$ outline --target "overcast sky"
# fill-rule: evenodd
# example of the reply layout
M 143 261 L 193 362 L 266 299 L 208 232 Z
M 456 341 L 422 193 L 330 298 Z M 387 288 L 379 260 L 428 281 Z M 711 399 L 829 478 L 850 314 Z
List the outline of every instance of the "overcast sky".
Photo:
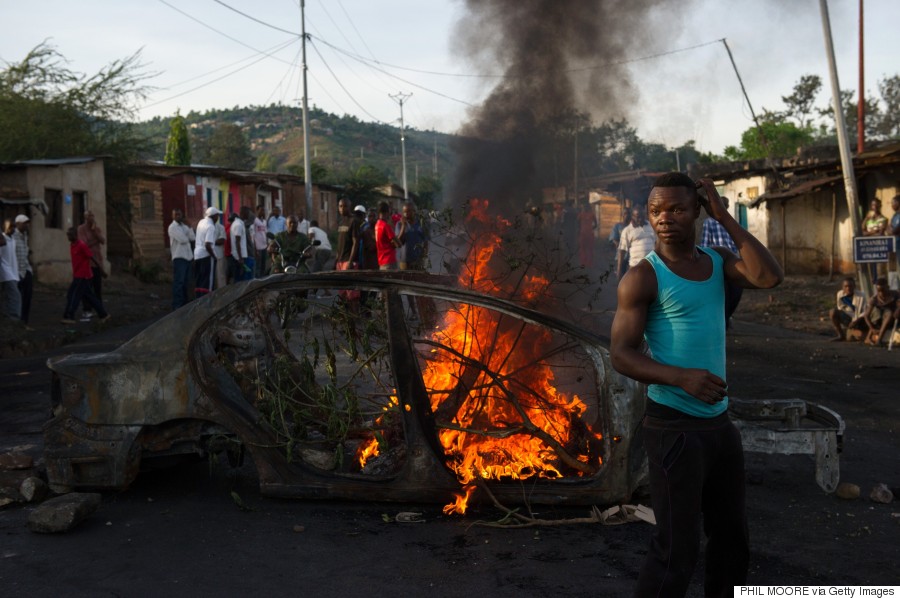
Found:
M 300 8 L 297 0 L 0 0 L 4 33 L 0 38 L 0 60 L 14 63 L 45 39 L 69 60 L 71 70 L 92 74 L 112 61 L 140 51 L 148 72 L 159 73 L 148 83 L 156 88 L 139 110 L 140 118 L 226 107 L 283 103 L 298 105 L 302 92 L 300 77 Z M 818 0 L 674 0 L 666 5 L 691 7 L 682 13 L 679 31 L 667 35 L 669 53 L 649 60 L 637 50 L 629 67 L 640 95 L 628 109 L 627 117 L 644 139 L 675 146 L 693 138 L 703 151 L 721 151 L 726 145 L 739 144 L 741 132 L 753 123 L 724 46 L 715 40 L 727 38 L 755 110 L 783 108 L 780 99 L 803 74 L 820 74 L 826 84 L 817 104 L 825 105 L 830 92 Z M 467 117 L 467 108 L 483 99 L 496 79 L 470 76 L 498 72 L 478 72 L 455 50 L 450 36 L 466 8 L 460 0 L 306 0 L 306 23 L 313 44 L 307 48 L 310 104 L 337 114 L 352 113 L 362 120 L 396 123 L 400 108 L 388 94 L 413 93 L 404 105 L 407 124 L 417 128 L 454 132 Z M 900 15 L 899 0 L 866 0 L 866 90 L 876 93 L 878 79 L 900 73 L 896 33 Z M 841 87 L 856 89 L 858 76 L 858 0 L 829 0 Z M 657 26 L 667 27 L 665 20 L 656 19 Z

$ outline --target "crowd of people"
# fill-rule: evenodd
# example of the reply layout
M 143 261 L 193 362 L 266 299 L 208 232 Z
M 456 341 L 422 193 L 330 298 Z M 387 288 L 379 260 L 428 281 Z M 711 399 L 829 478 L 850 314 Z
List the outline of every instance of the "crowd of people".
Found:
M 306 220 L 302 214 L 284 216 L 278 206 L 273 207 L 267 218 L 265 206 L 258 205 L 254 214 L 246 205 L 222 222 L 224 214 L 217 208 L 209 207 L 194 229 L 187 223 L 181 210 L 175 209 L 168 231 L 173 267 L 173 310 L 189 302 L 192 285 L 194 297 L 199 297 L 233 282 L 285 272 L 316 272 L 330 270 L 427 270 L 428 228 L 419 219 L 415 203 L 406 201 L 400 213 L 395 213 L 386 200 L 373 209 L 359 204 L 352 209 L 349 199 L 341 198 L 338 204 L 338 221 L 333 236 L 314 220 Z M 347 291 L 344 298 L 357 298 L 361 294 Z

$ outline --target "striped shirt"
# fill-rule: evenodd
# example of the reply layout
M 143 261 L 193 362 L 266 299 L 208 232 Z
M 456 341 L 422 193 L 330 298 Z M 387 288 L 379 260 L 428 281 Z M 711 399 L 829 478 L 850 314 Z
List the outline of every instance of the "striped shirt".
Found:
M 20 280 L 24 279 L 27 272 L 34 272 L 28 258 L 29 251 L 27 234 L 16 228 L 13 232 L 12 237 L 15 242 L 16 255 L 18 263 L 18 272 Z

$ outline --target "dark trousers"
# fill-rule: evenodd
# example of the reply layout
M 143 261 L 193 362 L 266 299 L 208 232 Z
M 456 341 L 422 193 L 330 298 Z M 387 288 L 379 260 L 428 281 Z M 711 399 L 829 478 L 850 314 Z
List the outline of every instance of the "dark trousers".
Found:
M 91 268 L 93 276 L 90 280 L 93 293 L 96 299 L 102 301 L 102 279 L 104 272 L 101 267 L 93 266 Z M 90 310 L 89 303 L 84 299 L 82 303 L 82 308 L 85 312 Z
M 180 308 L 188 302 L 188 288 L 190 283 L 191 267 L 191 261 L 181 258 L 175 258 L 173 261 L 173 295 L 172 306 L 173 310 Z
M 104 318 L 108 315 L 101 301 L 94 295 L 92 286 L 91 279 L 79 278 L 74 278 L 68 290 L 64 318 L 69 319 L 73 319 L 79 304 L 83 302 L 87 306 L 95 311 L 100 318 Z
M 214 284 L 215 266 L 213 257 L 210 256 L 194 260 L 195 292 L 196 297 L 202 296 L 210 292 L 214 289 Z
M 743 287 L 731 283 L 726 281 L 725 286 L 725 319 L 727 323 L 736 309 L 742 297 Z
M 258 250 L 258 249 L 254 251 L 256 256 L 255 269 L 255 277 L 259 278 L 267 275 L 267 249 Z
M 649 464 L 651 498 L 657 524 L 645 562 L 639 575 L 635 596 L 673 597 L 685 595 L 699 555 L 701 527 L 707 538 L 705 562 L 705 596 L 733 596 L 733 585 L 745 585 L 749 558 L 749 537 L 745 512 L 744 468 L 740 433 L 724 414 L 710 420 L 683 419 L 669 420 L 645 417 L 643 429 Z
M 32 300 L 33 290 L 33 275 L 31 271 L 26 271 L 25 277 L 18 282 L 18 287 L 21 298 L 21 321 L 27 324 L 30 313 L 30 305 Z

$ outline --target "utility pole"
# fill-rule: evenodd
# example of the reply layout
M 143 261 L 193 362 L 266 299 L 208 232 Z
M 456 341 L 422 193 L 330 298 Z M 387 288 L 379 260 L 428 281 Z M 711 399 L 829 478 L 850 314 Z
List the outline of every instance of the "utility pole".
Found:
M 573 205 L 578 205 L 578 133 L 576 129 L 574 136 L 573 163 Z
M 865 139 L 865 107 L 864 72 L 864 0 L 859 0 L 859 77 L 858 84 L 859 90 L 858 94 L 859 98 L 858 102 L 857 121 L 857 155 L 864 153 Z
M 404 199 L 408 199 L 407 177 L 406 164 L 405 141 L 405 135 L 403 109 L 403 105 L 406 100 L 411 97 L 412 93 L 403 94 L 401 91 L 396 94 L 389 94 L 389 97 L 398 102 L 400 109 L 400 123 L 401 141 L 402 163 L 402 179 L 404 191 Z
M 841 103 L 840 88 L 832 39 L 827 0 L 820 0 L 820 9 L 832 90 L 832 101 L 841 160 L 845 191 L 853 237 L 860 232 L 860 217 L 858 211 L 858 204 L 857 191 L 854 168 L 847 135 L 846 124 Z M 872 288 L 869 278 L 869 274 L 866 268 L 858 268 L 860 287 L 866 295 L 871 295 Z
M 305 216 L 307 220 L 312 220 L 313 214 L 311 164 L 309 148 L 309 129 L 308 106 L 307 71 L 306 45 L 307 37 L 305 29 L 305 0 L 301 0 L 300 4 L 301 12 L 302 56 L 302 80 L 303 86 L 302 109 L 303 142 L 304 150 L 304 182 L 306 205 L 306 212 Z

